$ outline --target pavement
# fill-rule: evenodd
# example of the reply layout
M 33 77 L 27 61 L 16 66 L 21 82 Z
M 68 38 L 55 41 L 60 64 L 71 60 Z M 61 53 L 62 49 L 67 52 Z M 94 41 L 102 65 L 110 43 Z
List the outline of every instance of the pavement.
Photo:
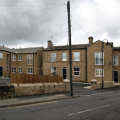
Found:
M 79 97 L 93 95 L 101 93 L 103 93 L 107 92 L 120 90 L 120 87 L 109 88 L 105 89 L 91 90 L 86 89 L 78 87 L 79 88 L 75 87 L 73 90 L 73 92 L 74 96 L 72 97 L 67 94 L 62 94 L 48 95 L 44 96 L 46 95 L 40 96 L 27 96 L 15 98 L 12 99 L 0 100 L 0 108 L 5 108 L 10 107 L 21 106 L 33 104 L 42 103 L 54 101 L 59 100 L 65 99 L 69 99 Z
M 0 109 L 0 120 L 120 120 L 120 89 L 105 89 L 103 90 L 99 90 L 91 94 L 86 94 L 79 97 L 72 98 L 70 97 L 72 99 L 64 99 L 52 101 L 50 102 L 40 103 L 29 105 L 13 107 L 3 108 Z M 53 96 L 48 96 L 52 99 Z M 63 95 L 58 95 L 61 96 Z
M 40 103 L 54 101 L 64 99 L 70 98 L 70 96 L 66 96 L 65 94 L 59 94 L 57 95 L 42 96 L 31 96 L 21 97 L 10 99 L 5 99 L 7 100 L 3 99 L 5 100 L 0 100 L 0 108 L 12 107 L 19 106 L 27 105 Z

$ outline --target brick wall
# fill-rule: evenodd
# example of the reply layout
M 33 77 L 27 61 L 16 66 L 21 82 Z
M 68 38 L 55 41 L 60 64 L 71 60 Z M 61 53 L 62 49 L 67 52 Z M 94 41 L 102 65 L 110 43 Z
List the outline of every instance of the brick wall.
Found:
M 17 96 L 22 96 L 37 95 L 51 94 L 60 93 L 65 93 L 69 92 L 70 89 L 69 84 L 61 83 L 46 83 L 42 84 L 36 83 L 38 84 L 27 84 L 29 85 L 25 84 L 26 85 L 22 84 L 18 87 L 17 85 L 15 88 L 16 97 Z
M 62 77 L 63 77 L 62 69 L 65 67 L 67 68 L 67 79 L 69 79 L 69 51 L 67 50 L 59 50 L 49 51 L 45 50 L 47 51 L 43 51 L 43 74 L 46 75 L 51 74 L 51 66 L 57 67 L 56 68 L 56 73 Z M 77 50 L 73 50 L 73 52 L 80 52 L 80 61 L 73 61 L 72 67 L 73 69 L 73 80 L 76 81 L 86 81 L 86 49 L 75 49 Z M 76 67 L 76 66 L 80 68 L 80 75 L 76 76 L 74 74 L 74 67 Z M 56 61 L 54 62 L 50 62 L 51 53 L 56 53 Z M 63 52 L 67 53 L 67 61 L 62 61 L 62 53 L 65 53 Z M 72 56 L 73 58 L 73 55 Z
M 88 79 L 89 83 L 92 79 L 96 79 L 100 84 L 102 80 L 102 77 L 96 77 L 95 74 L 95 69 L 99 68 L 102 69 L 102 65 L 95 65 L 95 60 L 94 53 L 97 52 L 101 52 L 102 44 L 102 42 L 100 41 L 98 41 L 94 43 L 88 47 L 87 57 L 88 55 L 87 64 L 87 69 L 88 67 L 87 71 L 88 75 Z M 111 82 L 112 82 L 112 48 L 110 44 L 104 43 L 104 67 L 103 65 L 104 73 L 104 81 Z

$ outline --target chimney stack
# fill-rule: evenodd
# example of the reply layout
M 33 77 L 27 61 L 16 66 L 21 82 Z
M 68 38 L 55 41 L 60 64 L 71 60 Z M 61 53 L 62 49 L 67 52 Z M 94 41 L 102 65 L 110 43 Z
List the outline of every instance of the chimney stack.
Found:
M 93 44 L 93 37 L 91 35 L 89 38 L 88 36 L 89 43 L 90 45 Z
M 51 40 L 49 40 L 48 43 L 47 47 L 50 48 L 54 47 L 53 46 L 53 44 Z

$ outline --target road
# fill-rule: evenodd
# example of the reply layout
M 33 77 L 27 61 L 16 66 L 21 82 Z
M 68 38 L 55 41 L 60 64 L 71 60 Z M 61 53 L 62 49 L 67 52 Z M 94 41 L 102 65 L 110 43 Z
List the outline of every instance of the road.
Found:
M 83 95 L 82 97 L 78 97 L 70 99 L 66 99 L 58 101 L 56 101 L 45 103 L 38 104 L 26 106 L 16 107 L 12 108 L 8 108 L 0 109 L 0 120 L 120 120 L 120 89 L 116 90 L 112 90 L 105 92 L 99 92 L 94 94 L 88 95 Z

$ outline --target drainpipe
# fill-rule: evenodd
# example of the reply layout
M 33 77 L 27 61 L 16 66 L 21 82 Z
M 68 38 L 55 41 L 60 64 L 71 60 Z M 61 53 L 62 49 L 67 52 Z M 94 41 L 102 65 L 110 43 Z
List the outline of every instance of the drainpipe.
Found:
M 104 66 L 104 54 L 103 56 L 104 48 L 104 42 L 102 42 L 102 83 L 101 87 L 103 90 L 104 86 L 104 76 L 103 72 Z
M 88 68 L 87 64 L 88 66 L 87 61 L 87 47 L 86 49 L 86 82 L 88 82 L 87 75 L 88 70 L 87 69 L 88 69 L 87 66 Z
M 34 52 L 33 54 L 33 76 L 34 74 Z

